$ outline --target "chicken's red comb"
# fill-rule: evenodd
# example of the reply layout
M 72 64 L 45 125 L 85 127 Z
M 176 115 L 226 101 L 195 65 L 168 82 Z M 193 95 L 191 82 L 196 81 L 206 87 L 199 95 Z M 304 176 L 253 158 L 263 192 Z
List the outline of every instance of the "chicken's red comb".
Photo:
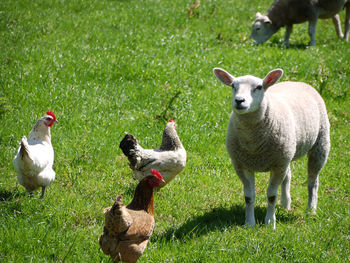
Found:
M 156 175 L 158 178 L 159 179 L 163 179 L 162 175 L 156 170 L 154 169 L 152 169 L 150 170 L 152 175 Z
M 170 119 L 169 122 L 175 122 L 175 120 L 174 119 Z
M 54 113 L 51 111 L 47 111 L 46 114 L 52 117 L 53 117 L 53 118 L 56 122 L 56 117 Z

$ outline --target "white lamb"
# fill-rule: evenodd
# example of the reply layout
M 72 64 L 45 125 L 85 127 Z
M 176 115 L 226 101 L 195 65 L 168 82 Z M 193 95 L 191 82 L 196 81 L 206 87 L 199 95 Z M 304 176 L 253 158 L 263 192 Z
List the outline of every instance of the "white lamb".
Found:
M 291 177 L 290 162 L 308 154 L 308 209 L 315 213 L 317 205 L 318 177 L 320 171 L 326 162 L 330 148 L 329 122 L 324 101 L 314 88 L 305 83 L 299 82 L 284 82 L 274 85 L 279 80 L 283 73 L 281 69 L 271 70 L 263 80 L 250 75 L 235 78 L 223 69 L 215 68 L 214 73 L 217 78 L 226 85 L 231 86 L 233 91 L 232 111 L 226 138 L 226 146 L 235 170 L 244 186 L 244 191 L 246 207 L 246 225 L 255 226 L 254 208 L 255 194 L 255 183 L 254 172 L 265 172 L 270 171 L 270 179 L 267 191 L 268 206 L 264 224 L 271 224 L 274 230 L 276 226 L 275 209 L 278 188 L 281 184 L 281 203 L 286 209 L 290 209 L 291 200 L 290 195 L 290 183 Z

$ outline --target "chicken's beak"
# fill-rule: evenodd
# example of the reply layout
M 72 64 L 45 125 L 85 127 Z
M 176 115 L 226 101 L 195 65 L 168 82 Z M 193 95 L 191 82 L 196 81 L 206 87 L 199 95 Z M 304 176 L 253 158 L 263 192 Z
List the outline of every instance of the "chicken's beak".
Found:
M 161 179 L 161 183 L 165 183 L 164 179 Z
M 57 119 L 54 121 L 58 123 L 59 122 Z

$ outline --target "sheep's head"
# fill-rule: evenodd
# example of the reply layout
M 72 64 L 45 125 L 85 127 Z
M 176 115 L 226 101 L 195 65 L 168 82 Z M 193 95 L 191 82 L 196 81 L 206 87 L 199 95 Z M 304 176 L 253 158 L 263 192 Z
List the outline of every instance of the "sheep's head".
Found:
M 249 75 L 235 78 L 229 73 L 222 69 L 218 68 L 214 68 L 214 75 L 224 84 L 232 87 L 233 97 L 232 106 L 234 111 L 238 114 L 242 114 L 252 112 L 254 112 L 258 110 L 263 99 L 265 91 L 279 80 L 283 73 L 282 69 L 276 69 L 269 72 L 264 79 L 262 79 Z
M 252 27 L 252 32 L 250 36 L 256 43 L 260 44 L 265 42 L 277 31 L 275 27 L 272 23 L 268 16 L 257 13 L 256 16 L 256 20 L 253 22 Z

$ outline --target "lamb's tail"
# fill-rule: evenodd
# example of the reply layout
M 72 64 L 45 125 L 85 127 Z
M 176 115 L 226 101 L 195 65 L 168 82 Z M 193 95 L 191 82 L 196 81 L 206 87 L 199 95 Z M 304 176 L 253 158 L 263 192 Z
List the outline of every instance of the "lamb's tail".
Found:
M 121 141 L 119 146 L 120 148 L 123 152 L 126 157 L 128 157 L 129 162 L 131 167 L 134 167 L 137 162 L 137 153 L 140 147 L 137 140 L 133 135 L 128 133 L 129 134 L 126 134 L 122 141 Z

